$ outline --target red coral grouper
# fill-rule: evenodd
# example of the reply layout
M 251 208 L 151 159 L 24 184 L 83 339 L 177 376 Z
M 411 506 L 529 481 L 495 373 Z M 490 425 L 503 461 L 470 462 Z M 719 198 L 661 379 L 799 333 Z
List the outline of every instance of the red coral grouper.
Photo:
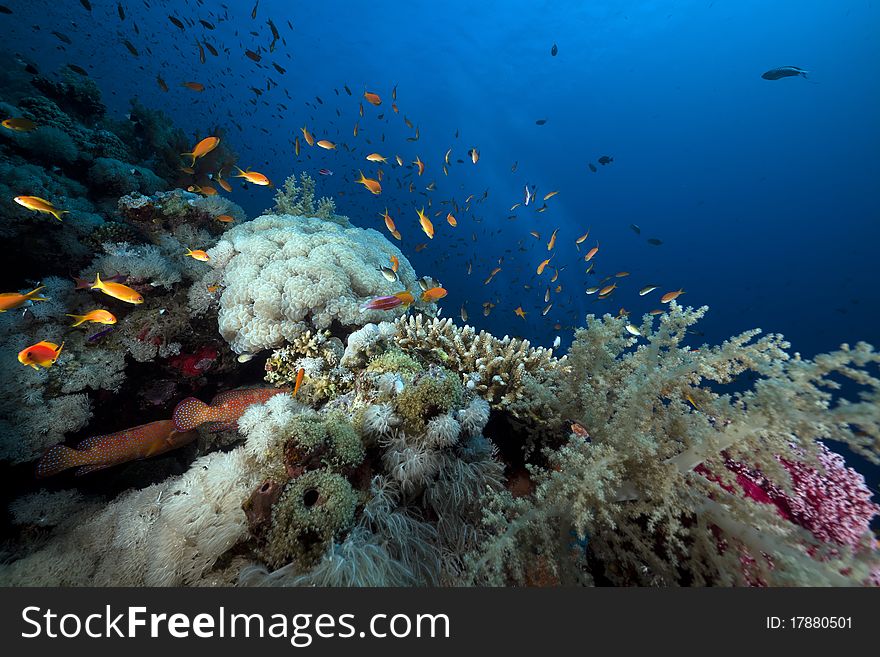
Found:
M 194 397 L 190 397 L 183 400 L 177 405 L 173 413 L 173 421 L 177 430 L 181 432 L 190 431 L 206 423 L 210 423 L 212 429 L 230 429 L 235 427 L 239 418 L 251 405 L 262 403 L 278 394 L 291 392 L 286 388 L 245 388 L 226 391 L 215 396 L 210 405 Z
M 79 443 L 75 449 L 62 445 L 57 445 L 46 451 L 37 464 L 36 475 L 40 478 L 51 476 L 70 468 L 77 467 L 76 475 L 82 475 L 94 471 L 131 461 L 155 456 L 180 447 L 193 441 L 198 435 L 194 432 L 177 432 L 173 420 L 162 420 L 135 427 L 111 434 L 92 436 Z

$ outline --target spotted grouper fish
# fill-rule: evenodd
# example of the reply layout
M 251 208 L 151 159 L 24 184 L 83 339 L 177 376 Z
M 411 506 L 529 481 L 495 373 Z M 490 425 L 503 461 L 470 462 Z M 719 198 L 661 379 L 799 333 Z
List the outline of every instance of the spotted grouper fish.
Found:
M 93 436 L 82 441 L 74 449 L 63 445 L 57 445 L 46 451 L 37 464 L 36 475 L 40 478 L 48 477 L 75 467 L 77 476 L 130 461 L 152 457 L 183 446 L 198 438 L 196 432 L 177 432 L 173 420 L 161 420 L 110 434 Z
M 173 413 L 173 421 L 177 430 L 181 432 L 191 431 L 200 426 L 206 424 L 212 429 L 233 429 L 236 425 L 238 420 L 248 407 L 255 404 L 263 403 L 275 395 L 290 392 L 288 388 L 244 388 L 226 391 L 215 396 L 209 405 L 194 397 L 184 399 L 176 407 Z

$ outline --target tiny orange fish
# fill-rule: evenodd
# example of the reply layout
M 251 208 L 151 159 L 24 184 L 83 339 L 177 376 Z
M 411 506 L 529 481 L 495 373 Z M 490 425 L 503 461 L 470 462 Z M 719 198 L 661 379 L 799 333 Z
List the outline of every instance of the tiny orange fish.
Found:
M 191 157 L 192 161 L 189 167 L 194 167 L 196 160 L 206 155 L 216 148 L 220 144 L 220 139 L 214 136 L 210 136 L 203 139 L 195 146 L 191 152 L 183 153 L 180 155 L 183 157 Z
M 222 214 L 215 217 L 216 220 L 222 223 L 232 223 L 236 220 L 233 217 L 227 214 Z
M 597 241 L 597 245 L 591 249 L 590 250 L 585 256 L 584 259 L 585 262 L 588 262 L 598 253 L 599 249 L 599 244 Z
M 448 213 L 446 218 L 449 225 L 453 227 L 457 226 L 457 221 L 455 217 L 450 213 L 452 212 Z
M 144 302 L 143 296 L 135 290 L 127 286 L 120 283 L 105 281 L 101 281 L 99 273 L 96 273 L 96 277 L 95 281 L 90 287 L 119 300 L 136 305 Z
M 316 142 L 318 146 L 327 150 L 331 150 L 336 149 L 336 144 L 331 141 L 323 139 Z
M 364 99 L 365 99 L 371 104 L 378 107 L 381 103 L 381 99 L 379 95 L 375 93 L 365 91 L 363 95 Z
M 8 310 L 12 310 L 20 307 L 29 301 L 45 301 L 47 298 L 36 296 L 38 292 L 45 287 L 41 286 L 33 290 L 24 294 L 13 292 L 0 294 L 0 312 L 4 312 Z
M 668 292 L 660 298 L 661 303 L 667 303 L 675 299 L 685 292 L 683 289 L 678 289 L 680 290 Z
M 293 396 L 295 397 L 303 381 L 305 372 L 304 368 L 300 368 L 297 373 L 295 384 L 293 392 Z
M 309 146 L 313 146 L 315 143 L 315 139 L 313 135 L 308 131 L 307 127 L 303 126 L 301 130 L 306 142 Z
M 70 327 L 76 327 L 86 322 L 106 324 L 111 325 L 117 323 L 117 319 L 113 314 L 106 310 L 100 309 L 96 309 L 84 315 L 67 314 L 68 317 L 72 317 L 76 320 Z
M 377 195 L 381 194 L 382 189 L 379 181 L 374 179 L 366 178 L 360 170 L 359 172 L 360 178 L 356 182 L 362 185 L 369 190 L 372 194 Z
M 239 173 L 233 176 L 243 178 L 253 184 L 260 186 L 272 186 L 271 181 L 264 175 L 258 172 L 247 170 L 243 170 L 237 166 Z
M 424 214 L 424 206 L 422 209 L 417 211 L 421 227 L 424 233 L 432 240 L 434 236 L 434 228 L 432 223 L 429 218 Z
M 420 176 L 423 174 L 425 166 L 418 156 L 417 156 L 413 163 L 417 166 L 418 170 L 418 175 Z
M 180 85 L 193 91 L 198 92 L 202 92 L 205 90 L 205 86 L 201 83 L 195 82 L 189 81 L 191 82 L 184 82 Z
M 541 262 L 538 266 L 536 272 L 539 276 L 542 274 L 545 268 L 549 263 L 553 256 L 551 256 L 551 257 Z
M 56 362 L 63 348 L 64 342 L 59 347 L 57 344 L 47 341 L 41 341 L 24 349 L 19 352 L 18 357 L 19 362 L 25 366 L 29 366 L 36 370 L 40 367 L 49 368 Z
M 183 255 L 191 257 L 196 260 L 204 262 L 210 261 L 210 256 L 203 250 L 195 250 L 187 249 L 186 253 Z
M 421 296 L 421 300 L 427 303 L 436 301 L 446 296 L 447 292 L 444 288 L 440 287 L 433 287 L 424 291 Z

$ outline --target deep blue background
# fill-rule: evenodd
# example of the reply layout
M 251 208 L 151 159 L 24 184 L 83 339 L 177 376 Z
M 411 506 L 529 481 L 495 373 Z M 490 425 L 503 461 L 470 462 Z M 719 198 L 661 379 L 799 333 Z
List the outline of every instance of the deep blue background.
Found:
M 380 213 L 388 207 L 404 237 L 401 246 L 420 274 L 434 275 L 450 292 L 443 309 L 456 317 L 465 302 L 471 323 L 499 334 L 521 335 L 548 345 L 556 334 L 568 340 L 587 312 L 648 311 L 663 292 L 684 287 L 682 303 L 712 307 L 695 342 L 714 342 L 755 326 L 783 334 L 807 357 L 859 339 L 880 345 L 880 294 L 877 283 L 880 80 L 879 7 L 867 0 L 586 2 L 371 1 L 297 2 L 261 0 L 255 21 L 252 1 L 220 3 L 126 1 L 123 21 L 114 2 L 94 0 L 91 14 L 78 2 L 6 2 L 14 14 L 0 16 L 4 47 L 28 55 L 45 70 L 70 62 L 85 67 L 100 85 L 113 115 L 124 115 L 131 97 L 164 110 L 196 140 L 219 124 L 242 166 L 262 171 L 279 184 L 292 172 L 308 171 L 356 224 L 384 231 Z M 371 151 L 403 156 L 408 167 L 385 166 L 384 193 L 375 198 L 353 181 L 359 168 L 372 175 L 378 168 L 363 159 Z M 551 266 L 539 280 L 534 269 L 547 255 L 546 240 L 559 227 L 553 266 L 565 266 L 550 314 L 540 315 Z M 254 216 L 272 205 L 272 190 L 236 188 L 231 197 Z M 521 207 L 508 219 L 526 184 L 537 185 L 538 201 L 547 191 L 560 190 L 543 215 Z M 583 290 L 619 270 L 632 272 L 612 298 L 598 303 Z M 335 152 L 305 147 L 296 159 L 292 143 L 302 126 L 341 145 Z M 458 228 L 446 225 L 444 199 L 479 198 L 488 187 L 489 199 L 458 215 Z M 437 236 L 422 253 L 414 247 L 426 241 L 414 212 L 432 198 Z M 809 69 L 809 79 L 762 80 L 761 72 L 785 64 Z M 583 252 L 600 241 L 595 277 L 584 276 Z M 195 40 L 207 40 L 222 52 L 200 65 Z M 384 104 L 357 112 L 364 89 L 380 93 Z M 285 40 L 270 54 L 269 16 Z M 421 140 L 408 143 L 404 115 L 420 128 Z M 592 174 L 586 166 L 604 154 L 615 162 Z M 418 155 L 428 165 L 424 177 L 415 178 L 410 162 Z M 447 178 L 441 172 L 443 153 L 452 146 L 453 165 Z M 482 282 L 503 255 L 502 270 L 488 287 Z M 201 95 L 179 86 L 190 79 L 208 87 Z M 592 234 L 579 253 L 572 242 L 589 227 Z M 649 282 L 661 288 L 643 299 L 635 291 Z M 397 85 L 400 115 L 390 109 L 392 86 Z M 259 65 L 244 56 L 245 47 L 263 54 Z M 466 159 L 471 146 L 482 153 L 477 166 Z M 480 310 L 486 300 L 498 304 L 487 319 Z M 171 13 L 188 24 L 183 32 L 166 18 Z M 172 86 L 166 94 L 155 84 L 158 73 Z M 121 40 L 129 39 L 142 53 L 132 57 Z M 72 38 L 69 47 L 50 34 L 54 29 Z M 213 32 L 196 23 L 199 17 L 216 24 Z M 524 321 L 512 312 L 520 304 L 529 313 Z M 645 243 L 650 236 L 664 241 L 658 248 Z M 334 171 L 332 178 L 317 174 L 323 166 Z M 405 190 L 410 181 L 418 181 L 416 194 Z M 438 191 L 422 191 L 433 180 Z M 361 136 L 351 137 L 357 120 Z

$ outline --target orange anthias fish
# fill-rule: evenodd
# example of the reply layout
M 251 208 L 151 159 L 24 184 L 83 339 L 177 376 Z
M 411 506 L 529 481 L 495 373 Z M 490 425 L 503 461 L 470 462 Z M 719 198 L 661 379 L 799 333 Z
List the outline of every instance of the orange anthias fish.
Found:
M 388 159 L 384 157 L 377 153 L 372 153 L 366 156 L 366 160 L 373 162 L 377 162 L 386 163 Z
M 549 251 L 553 249 L 555 245 L 557 235 L 558 231 L 558 228 L 553 231 L 553 232 L 549 241 L 547 245 L 547 250 Z
M 44 301 L 47 299 L 35 295 L 45 287 L 41 286 L 31 291 L 24 294 L 15 292 L 5 293 L 0 293 L 0 312 L 4 312 L 8 310 L 12 310 L 20 307 L 29 301 Z
M 232 223 L 236 220 L 231 216 L 226 214 L 222 214 L 215 217 L 216 220 L 222 223 Z
M 209 405 L 194 397 L 190 397 L 183 400 L 176 406 L 172 418 L 176 430 L 180 432 L 190 431 L 204 424 L 209 424 L 211 429 L 230 429 L 235 427 L 238 420 L 248 407 L 255 404 L 263 403 L 275 395 L 290 392 L 288 388 L 245 388 L 231 390 L 221 393 L 214 397 Z
M 457 221 L 455 217 L 450 213 L 452 212 L 448 213 L 446 218 L 449 225 L 453 227 L 457 226 Z
M 210 261 L 210 256 L 203 250 L 199 249 L 195 250 L 187 249 L 186 253 L 183 255 L 191 257 L 196 260 L 204 262 Z
M 100 274 L 96 272 L 96 277 L 95 282 L 91 285 L 91 289 L 96 289 L 112 297 L 125 302 L 133 304 L 142 304 L 144 300 L 143 296 L 135 290 L 125 285 L 119 283 L 103 281 L 100 278 Z
M 18 359 L 21 364 L 31 367 L 36 370 L 40 367 L 47 368 L 51 367 L 57 360 L 63 348 L 64 343 L 59 346 L 54 343 L 46 341 L 42 341 L 20 351 L 18 355 Z
M 388 213 L 387 208 L 382 216 L 384 220 L 387 229 L 393 234 L 396 229 L 396 227 L 392 218 Z
M 418 169 L 418 175 L 420 176 L 423 174 L 425 166 L 418 156 L 417 157 L 413 162 L 417 167 Z
M 407 306 L 413 304 L 414 298 L 411 293 L 407 291 L 403 291 L 389 296 L 383 296 L 372 298 L 360 306 L 361 312 L 369 310 L 390 310 L 401 305 Z
M 210 136 L 203 139 L 193 148 L 192 152 L 182 153 L 181 157 L 192 157 L 192 162 L 189 167 L 194 167 L 196 160 L 206 155 L 216 148 L 220 144 L 220 139 L 214 136 Z
M 70 327 L 76 327 L 86 322 L 106 324 L 111 325 L 116 323 L 117 319 L 113 314 L 106 310 L 100 309 L 96 309 L 84 315 L 67 314 L 68 317 L 73 317 L 76 321 Z
M 390 261 L 392 265 L 391 270 L 396 273 L 398 271 L 399 267 L 399 260 L 395 255 L 391 255 L 390 257 Z
M 0 123 L 5 128 L 15 131 L 23 132 L 27 132 L 35 130 L 37 126 L 33 121 L 23 117 L 14 117 L 12 118 L 5 119 Z
M 58 210 L 50 201 L 34 196 L 16 196 L 13 200 L 18 204 L 30 210 L 50 214 L 61 222 L 61 215 L 69 213 L 69 211 L 63 210 Z
M 541 262 L 538 266 L 536 270 L 536 274 L 540 275 L 542 274 L 546 266 L 548 265 L 553 256 L 551 256 L 551 258 L 549 258 Z
M 194 431 L 178 432 L 172 420 L 160 420 L 114 433 L 89 437 L 73 448 L 62 445 L 56 445 L 45 452 L 36 466 L 36 477 L 41 478 L 55 475 L 65 470 L 76 467 L 77 476 L 127 462 L 152 457 L 181 447 L 195 440 L 198 434 Z
M 325 149 L 330 150 L 336 149 L 336 144 L 331 141 L 323 139 L 316 142 L 318 146 Z
M 181 86 L 185 87 L 193 91 L 198 92 L 202 92 L 206 89 L 203 84 L 196 82 L 190 81 L 181 83 Z
M 381 103 L 381 99 L 379 95 L 375 93 L 364 91 L 363 97 L 371 104 L 378 107 Z
M 271 181 L 263 174 L 258 172 L 247 170 L 243 170 L 237 166 L 239 173 L 234 175 L 234 177 L 239 177 L 244 179 L 253 184 L 260 186 L 272 186 Z
M 422 230 L 432 240 L 434 236 L 434 228 L 432 223 L 429 218 L 424 214 L 424 206 L 422 209 L 417 211 Z
M 436 301 L 446 296 L 448 291 L 441 287 L 433 287 L 424 291 L 421 296 L 421 300 L 427 303 Z
M 315 143 L 315 139 L 313 135 L 309 132 L 306 126 L 301 127 L 301 131 L 306 141 L 309 146 L 313 146 Z
M 305 371 L 304 368 L 300 368 L 298 371 L 295 382 L 295 386 L 293 392 L 293 396 L 296 396 L 304 378 Z
M 572 433 L 580 437 L 585 439 L 589 439 L 590 435 L 586 428 L 581 424 L 576 422 L 572 422 L 570 426 Z
M 221 177 L 221 172 L 218 171 L 216 178 L 216 180 L 221 187 L 227 192 L 232 193 L 232 188 L 228 181 L 227 181 Z
M 521 306 L 518 306 L 514 311 L 516 315 L 524 319 L 526 318 L 526 311 L 523 310 Z
M 660 299 L 661 303 L 667 303 L 675 299 L 679 296 L 685 292 L 682 288 L 678 290 L 669 292 L 663 295 Z
M 599 244 L 597 241 L 597 245 L 588 251 L 584 258 L 584 262 L 588 262 L 599 252 Z
M 360 177 L 356 182 L 365 186 L 372 194 L 377 195 L 381 194 L 382 189 L 380 184 L 378 180 L 366 178 L 361 171 L 359 171 Z

